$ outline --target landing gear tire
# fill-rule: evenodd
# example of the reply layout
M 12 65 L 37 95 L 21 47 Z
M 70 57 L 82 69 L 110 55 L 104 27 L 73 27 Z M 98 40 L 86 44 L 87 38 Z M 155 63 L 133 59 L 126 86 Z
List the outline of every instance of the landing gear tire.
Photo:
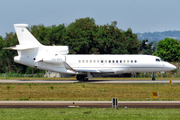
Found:
M 76 78 L 77 80 L 82 81 L 88 81 L 88 80 L 87 76 L 83 75 L 77 75 Z
M 82 76 L 81 75 L 77 75 L 76 78 L 76 79 L 81 81 L 82 80 Z
M 84 81 L 88 81 L 88 79 L 86 75 L 83 80 Z
M 155 77 L 153 77 L 152 80 L 155 81 Z

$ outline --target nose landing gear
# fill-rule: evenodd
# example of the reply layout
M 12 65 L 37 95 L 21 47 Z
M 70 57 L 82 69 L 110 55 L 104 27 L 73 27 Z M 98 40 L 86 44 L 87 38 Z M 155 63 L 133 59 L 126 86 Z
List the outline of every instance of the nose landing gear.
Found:
M 155 81 L 156 79 L 155 78 L 155 74 L 156 73 L 152 72 L 152 80 Z

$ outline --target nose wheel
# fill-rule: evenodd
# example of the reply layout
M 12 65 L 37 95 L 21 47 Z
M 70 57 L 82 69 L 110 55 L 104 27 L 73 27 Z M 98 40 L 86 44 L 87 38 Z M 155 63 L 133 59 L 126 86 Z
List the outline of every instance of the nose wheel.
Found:
M 152 80 L 155 81 L 155 77 L 152 77 Z
M 155 81 L 156 79 L 155 78 L 155 74 L 156 73 L 152 72 L 152 80 Z

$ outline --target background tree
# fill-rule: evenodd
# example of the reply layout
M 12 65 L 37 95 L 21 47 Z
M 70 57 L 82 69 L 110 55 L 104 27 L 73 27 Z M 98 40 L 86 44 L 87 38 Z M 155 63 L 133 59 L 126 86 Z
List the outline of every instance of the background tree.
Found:
M 52 45 L 54 44 L 55 45 L 66 45 L 67 41 L 66 43 L 65 38 L 67 37 L 66 32 L 66 28 L 64 24 L 61 25 L 61 24 L 57 26 L 55 25 L 51 26 L 51 28 L 49 32 L 49 37 L 51 38 L 49 38 L 51 46 Z
M 174 39 L 170 38 L 166 38 L 163 40 L 159 41 L 159 43 L 157 45 L 157 51 L 152 54 L 160 57 L 164 60 L 169 62 L 173 62 L 180 61 L 180 42 Z
M 48 45 L 53 45 L 51 44 L 50 35 L 51 27 L 45 27 L 44 25 L 40 25 L 36 26 L 38 25 L 34 25 L 30 27 L 29 30 L 33 35 L 41 44 Z
M 0 71 L 4 73 L 7 72 L 11 72 L 15 71 L 19 72 L 21 68 L 18 68 L 14 62 L 13 60 L 14 56 L 17 56 L 17 52 L 16 51 L 12 51 L 3 49 L 1 48 L 7 47 L 14 46 L 18 44 L 17 38 L 15 34 L 11 32 L 12 33 L 7 34 L 9 33 L 6 33 L 6 37 L 5 40 L 1 39 L 0 55 L 0 67 L 1 65 Z
M 146 40 L 141 41 L 141 43 L 139 44 L 141 44 L 140 48 L 140 52 L 141 54 L 152 55 L 155 51 L 155 47 L 153 46 L 153 42 L 149 43 L 148 42 L 147 38 Z
M 79 19 L 76 19 L 76 21 L 70 24 L 67 28 L 67 37 L 66 35 L 64 42 L 65 40 L 65 45 L 69 46 L 70 50 L 70 53 L 73 54 L 88 54 L 91 50 L 93 44 L 95 45 L 94 41 L 93 40 L 93 35 L 95 31 L 96 33 L 96 27 L 95 22 L 93 18 L 83 18 Z
M 111 26 L 108 24 L 103 26 L 99 26 L 95 24 L 95 20 L 92 18 L 87 18 L 89 17 L 85 18 L 78 19 L 73 23 L 70 24 L 67 28 L 67 36 L 65 40 L 66 42 L 67 40 L 66 46 L 67 44 L 70 48 L 70 53 L 77 54 L 136 54 L 139 52 L 138 45 L 139 47 L 139 42 L 136 34 L 133 34 L 131 28 L 126 31 L 122 31 L 122 30 L 117 28 L 116 26 L 117 22 L 112 22 Z

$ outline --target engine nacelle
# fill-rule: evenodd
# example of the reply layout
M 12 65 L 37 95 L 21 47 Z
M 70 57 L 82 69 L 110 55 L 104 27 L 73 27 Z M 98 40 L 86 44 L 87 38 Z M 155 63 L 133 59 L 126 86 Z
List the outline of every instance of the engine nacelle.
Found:
M 44 57 L 42 58 L 42 62 L 48 63 L 51 64 L 60 64 L 66 61 L 66 56 L 60 55 L 56 56 L 50 57 Z
M 67 46 L 44 46 L 43 50 L 44 48 L 44 51 L 41 51 L 47 53 L 48 52 L 52 54 L 56 54 L 67 55 L 69 52 L 69 47 Z

